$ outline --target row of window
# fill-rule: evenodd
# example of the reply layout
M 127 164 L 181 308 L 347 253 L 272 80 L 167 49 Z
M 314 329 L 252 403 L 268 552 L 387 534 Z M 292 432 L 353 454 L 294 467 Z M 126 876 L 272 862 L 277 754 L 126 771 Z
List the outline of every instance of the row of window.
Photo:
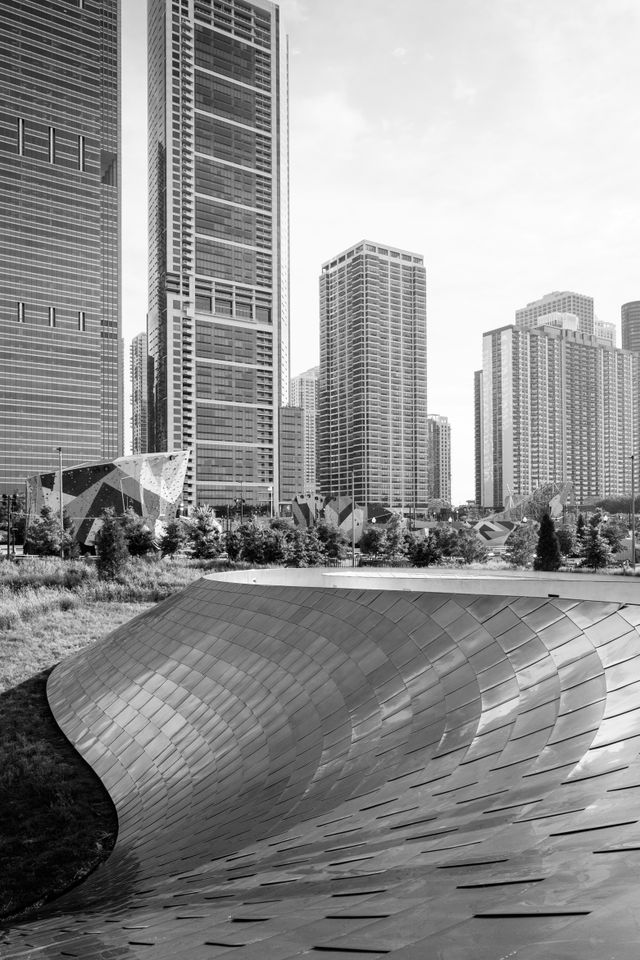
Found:
M 25 301 L 17 301 L 17 314 L 16 318 L 19 323 L 27 323 L 27 309 Z M 80 332 L 86 332 L 86 311 L 77 311 L 77 327 Z M 56 308 L 52 306 L 48 306 L 48 323 L 49 327 L 56 327 Z
M 25 118 L 17 117 L 17 149 L 18 155 L 25 156 L 26 136 L 26 123 Z M 56 163 L 56 127 L 48 126 L 47 145 L 47 150 L 48 162 L 52 164 Z M 86 143 L 84 135 L 77 135 L 77 166 L 80 171 L 85 172 L 85 163 Z

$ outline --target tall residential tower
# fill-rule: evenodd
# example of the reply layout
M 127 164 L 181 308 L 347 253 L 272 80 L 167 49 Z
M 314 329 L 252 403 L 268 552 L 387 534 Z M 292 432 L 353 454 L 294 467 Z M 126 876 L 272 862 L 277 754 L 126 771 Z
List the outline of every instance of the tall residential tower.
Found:
M 429 478 L 429 497 L 446 501 L 451 504 L 451 428 L 448 418 L 444 416 L 434 414 L 428 416 L 427 424 L 428 428 Z
M 426 278 L 423 257 L 411 252 L 363 241 L 324 263 L 320 279 L 320 355 L 318 449 L 319 488 L 322 495 L 349 495 L 354 478 L 356 500 L 367 503 L 378 501 L 408 511 L 428 499 L 427 452 L 427 400 Z
M 151 373 L 150 444 L 155 451 L 191 448 L 193 452 L 184 491 L 184 502 L 215 505 L 223 510 L 241 495 L 249 507 L 278 499 L 278 411 L 288 393 L 288 281 L 286 52 L 281 40 L 279 8 L 268 0 L 149 0 L 149 71 L 150 259 L 148 332 Z
M 319 367 L 314 367 L 292 378 L 290 389 L 290 401 L 294 406 L 301 407 L 304 412 L 303 420 L 304 424 L 304 475 L 303 488 L 300 492 L 315 495 L 317 483 L 317 443 L 316 439 L 317 430 L 318 388 Z
M 0 0 L 0 259 L 0 490 L 20 489 L 26 477 L 58 466 L 56 448 L 61 447 L 64 466 L 90 460 L 113 459 L 123 453 L 123 381 L 120 325 L 120 169 L 119 0 L 20 0 Z
M 593 335 L 595 331 L 594 326 L 594 305 L 592 297 L 568 291 L 554 291 L 529 304 L 525 307 L 515 311 L 515 323 L 518 328 L 530 329 L 539 326 L 542 318 L 550 314 L 572 314 L 578 318 L 578 329 L 583 333 Z

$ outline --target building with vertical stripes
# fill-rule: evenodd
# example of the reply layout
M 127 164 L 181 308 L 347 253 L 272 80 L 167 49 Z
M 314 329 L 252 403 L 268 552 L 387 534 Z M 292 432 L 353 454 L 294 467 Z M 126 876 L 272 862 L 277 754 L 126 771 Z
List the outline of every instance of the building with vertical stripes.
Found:
M 132 338 L 130 350 L 131 402 L 132 450 L 134 455 L 148 453 L 148 371 L 149 361 L 147 349 L 147 334 L 143 332 Z
M 429 486 L 429 499 L 442 499 L 451 504 L 451 427 L 447 417 L 435 414 L 430 414 L 427 419 L 428 435 L 428 464 Z
M 112 460 L 123 454 L 123 368 L 120 291 L 120 8 L 118 0 L 0 0 L 0 259 L 0 491 L 20 489 L 26 477 L 58 467 L 56 448 L 62 448 L 63 467 L 91 460 Z
M 635 352 L 640 352 L 640 301 L 631 301 L 622 305 L 621 310 L 621 323 L 622 345 L 623 349 L 631 350 Z
M 149 62 L 149 240 L 150 244 L 148 338 L 150 360 L 150 442 L 152 451 L 193 450 L 183 493 L 186 505 L 209 504 L 223 511 L 242 493 L 248 508 L 267 502 L 271 494 L 278 503 L 278 410 L 288 400 L 288 220 L 286 47 L 282 39 L 279 7 L 268 0 L 150 0 L 148 10 Z
M 325 262 L 320 279 L 320 354 L 318 444 L 318 482 L 320 493 L 326 496 L 350 495 L 353 474 L 356 501 L 367 503 L 381 502 L 408 512 L 428 500 L 426 273 L 422 256 L 408 251 L 363 241 Z
M 572 481 L 578 503 L 594 497 L 628 495 L 631 485 L 631 453 L 637 453 L 638 377 L 638 357 L 584 333 L 555 326 L 543 326 L 530 330 L 507 326 L 483 334 L 483 365 L 480 378 L 476 374 L 476 415 L 477 483 L 483 508 L 501 508 L 509 496 L 526 496 L 547 482 Z
M 319 367 L 314 367 L 292 378 L 290 386 L 290 403 L 303 409 L 304 439 L 304 472 L 303 491 L 305 495 L 314 495 L 317 487 L 317 441 L 318 383 Z

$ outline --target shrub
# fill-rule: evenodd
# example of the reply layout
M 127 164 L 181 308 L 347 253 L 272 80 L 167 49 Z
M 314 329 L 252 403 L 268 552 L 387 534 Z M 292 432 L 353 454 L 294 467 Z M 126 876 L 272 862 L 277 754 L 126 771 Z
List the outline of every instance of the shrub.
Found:
M 96 564 L 99 575 L 102 579 L 115 579 L 122 574 L 129 556 L 123 529 L 112 508 L 106 508 L 102 514 L 102 526 L 96 537 L 96 545 L 97 555 Z
M 26 553 L 40 556 L 59 555 L 62 548 L 67 551 L 72 543 L 71 536 L 65 531 L 61 530 L 60 520 L 50 507 L 42 507 L 40 516 L 33 519 L 29 524 L 26 530 L 24 545 L 24 549 Z
M 222 528 L 212 508 L 207 506 L 201 506 L 193 509 L 189 517 L 184 520 L 187 538 L 193 556 L 199 559 L 212 559 L 218 556 L 223 550 Z
M 184 544 L 186 539 L 186 534 L 183 523 L 179 519 L 174 519 L 169 521 L 166 525 L 165 531 L 160 541 L 160 548 L 162 557 L 168 556 L 173 557 Z
M 326 521 L 322 520 L 316 524 L 315 529 L 316 534 L 319 540 L 323 545 L 326 555 L 330 559 L 342 559 L 347 554 L 347 539 L 341 530 Z
M 529 567 L 532 563 L 536 548 L 536 535 L 531 525 L 522 523 L 513 530 L 506 541 L 505 558 L 513 567 Z
M 155 543 L 153 534 L 142 517 L 135 513 L 133 509 L 129 507 L 122 517 L 121 521 L 126 544 L 128 551 L 131 556 L 145 556 L 155 548 Z

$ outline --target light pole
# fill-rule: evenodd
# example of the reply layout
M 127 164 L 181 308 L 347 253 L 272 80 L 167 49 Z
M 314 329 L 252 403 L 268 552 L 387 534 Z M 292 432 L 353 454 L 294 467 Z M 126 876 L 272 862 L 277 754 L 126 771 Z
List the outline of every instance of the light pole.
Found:
M 63 505 L 63 479 L 62 456 L 63 449 L 60 445 L 56 450 L 58 454 L 59 470 L 59 505 L 60 527 L 60 556 L 62 560 L 64 557 L 64 548 L 63 544 L 64 536 Z
M 635 456 L 633 453 L 631 456 L 631 515 L 632 519 L 631 530 L 631 541 L 632 567 L 633 573 L 635 576 L 636 568 L 636 549 L 635 542 L 636 538 L 635 529 L 636 524 L 635 519 Z
M 268 488 L 270 504 L 270 519 L 273 519 L 273 486 L 270 485 Z
M 356 567 L 355 554 L 355 474 L 353 470 L 351 473 L 351 483 L 352 505 L 352 525 L 351 523 L 352 531 L 352 567 Z

